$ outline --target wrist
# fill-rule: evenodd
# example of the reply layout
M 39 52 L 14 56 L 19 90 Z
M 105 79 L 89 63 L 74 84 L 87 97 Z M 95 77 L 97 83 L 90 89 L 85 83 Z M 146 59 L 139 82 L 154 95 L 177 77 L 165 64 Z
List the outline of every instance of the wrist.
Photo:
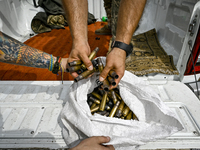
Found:
M 115 40 L 115 41 L 112 42 L 111 47 L 112 49 L 115 48 L 121 49 L 122 51 L 126 52 L 126 57 L 127 57 L 131 54 L 133 49 L 133 45 L 131 44 L 129 44 L 129 45 L 123 42 Z
M 113 48 L 110 55 L 113 56 L 118 59 L 123 59 L 125 62 L 126 58 L 126 52 L 125 51 L 120 49 L 116 47 L 114 48 Z
M 88 42 L 87 38 L 79 38 L 75 39 L 74 37 L 72 45 L 74 48 L 82 46 L 85 46 L 83 45 L 88 46 L 89 45 Z

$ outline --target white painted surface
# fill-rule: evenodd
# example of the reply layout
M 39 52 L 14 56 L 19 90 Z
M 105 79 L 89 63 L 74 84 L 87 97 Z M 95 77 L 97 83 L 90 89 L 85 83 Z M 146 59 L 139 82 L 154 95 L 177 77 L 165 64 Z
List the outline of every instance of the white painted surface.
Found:
M 62 124 L 59 116 L 65 102 L 68 98 L 68 92 L 69 88 L 72 83 L 71 81 L 65 81 L 63 85 L 58 81 L 34 81 L 36 82 L 28 81 L 0 81 L 0 98 L 1 96 L 0 105 L 0 148 L 6 148 L 10 147 L 14 148 L 31 147 L 37 147 L 60 148 L 67 147 L 62 136 Z M 149 86 L 153 87 L 155 91 L 159 94 L 164 102 L 175 111 L 184 127 L 184 130 L 177 133 L 166 139 L 148 143 L 148 144 L 141 147 L 141 149 L 172 148 L 200 148 L 200 116 L 199 118 L 200 110 L 200 102 L 192 92 L 182 83 L 174 81 L 169 81 L 162 85 L 147 81 L 146 82 Z

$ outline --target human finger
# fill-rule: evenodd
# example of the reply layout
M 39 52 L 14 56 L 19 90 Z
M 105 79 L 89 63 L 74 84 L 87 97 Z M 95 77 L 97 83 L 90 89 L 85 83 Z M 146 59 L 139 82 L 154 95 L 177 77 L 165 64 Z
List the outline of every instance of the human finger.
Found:
M 81 59 L 88 70 L 93 70 L 93 66 L 92 63 L 86 54 L 80 54 L 79 58 L 80 56 L 80 60 Z
M 95 136 L 97 137 L 92 137 L 98 144 L 107 143 L 110 141 L 110 137 L 106 136 Z
M 101 82 L 105 80 L 108 75 L 108 74 L 111 69 L 110 67 L 106 66 L 105 66 L 103 70 L 100 74 L 99 81 L 101 81 Z

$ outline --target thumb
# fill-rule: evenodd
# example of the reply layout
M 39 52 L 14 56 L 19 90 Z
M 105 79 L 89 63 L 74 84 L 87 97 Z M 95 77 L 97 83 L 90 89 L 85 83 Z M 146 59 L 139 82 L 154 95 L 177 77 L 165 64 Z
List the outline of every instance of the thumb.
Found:
M 107 77 L 109 72 L 111 69 L 109 67 L 105 66 L 105 67 L 101 73 L 99 79 L 101 82 L 105 79 L 107 78 L 105 77 Z
M 91 61 L 89 59 L 87 55 L 84 55 L 80 56 L 81 59 L 85 65 L 88 70 L 93 70 L 93 66 Z
M 106 136 L 108 137 L 104 136 L 97 136 L 99 137 L 95 137 L 97 142 L 97 143 L 101 144 L 104 143 L 108 143 L 110 141 L 110 137 Z

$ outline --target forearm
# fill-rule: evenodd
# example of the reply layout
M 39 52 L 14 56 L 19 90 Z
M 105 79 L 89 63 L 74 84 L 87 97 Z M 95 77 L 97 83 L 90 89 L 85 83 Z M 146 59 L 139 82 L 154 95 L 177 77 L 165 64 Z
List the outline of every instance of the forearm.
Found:
M 20 65 L 32 67 L 43 68 L 49 68 L 49 64 L 51 56 L 51 55 L 34 48 L 28 46 L 16 40 L 1 32 L 0 33 L 0 62 L 4 62 L 7 63 Z M 54 58 L 56 59 L 55 56 Z
M 73 40 L 73 44 L 75 44 L 81 42 L 87 42 L 88 38 L 87 33 L 87 27 L 88 9 L 88 4 L 87 0 L 61 0 L 63 1 L 63 5 L 65 9 L 66 15 L 70 29 L 72 38 Z
M 125 43 L 128 44 L 130 43 L 131 39 L 136 28 L 142 15 L 143 11 L 145 6 L 146 0 L 121 0 L 121 2 L 119 10 L 117 26 L 116 37 L 116 41 L 120 41 Z

